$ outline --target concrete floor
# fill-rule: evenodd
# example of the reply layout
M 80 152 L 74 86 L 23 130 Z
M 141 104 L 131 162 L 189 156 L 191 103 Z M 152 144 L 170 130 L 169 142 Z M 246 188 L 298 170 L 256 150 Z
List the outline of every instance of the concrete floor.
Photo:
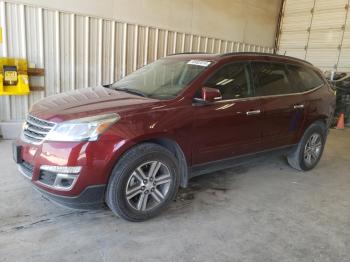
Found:
M 180 191 L 176 200 L 167 211 L 155 219 L 142 223 L 130 223 L 116 217 L 107 209 L 92 211 L 76 211 L 59 207 L 42 198 L 17 171 L 12 159 L 10 141 L 0 141 L 0 161 L 2 184 L 0 192 L 0 261 L 132 261 L 277 261 L 308 261 L 350 261 L 350 130 L 340 131 L 332 129 L 323 158 L 316 169 L 307 173 L 298 172 L 289 167 L 281 156 L 268 156 L 253 163 L 240 166 L 232 169 L 203 176 L 192 180 L 188 189 Z

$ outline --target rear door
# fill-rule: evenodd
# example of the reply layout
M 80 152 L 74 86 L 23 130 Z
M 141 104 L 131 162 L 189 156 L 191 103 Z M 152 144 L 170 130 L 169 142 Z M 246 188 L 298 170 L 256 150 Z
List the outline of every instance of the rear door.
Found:
M 262 141 L 264 149 L 274 148 L 294 143 L 299 131 L 301 130 L 302 125 L 305 115 L 306 102 L 286 65 L 282 63 L 268 62 L 252 62 L 256 96 L 261 97 L 262 119 Z
M 305 113 L 305 121 L 302 129 L 298 137 L 299 139 L 303 132 L 307 127 L 314 119 L 318 117 L 319 111 L 318 107 L 323 104 L 324 106 L 324 98 L 325 100 L 328 94 L 327 91 L 325 95 L 323 92 L 316 92 L 316 89 L 320 88 L 325 85 L 325 83 L 318 73 L 317 73 L 311 68 L 306 66 L 294 65 L 288 65 L 288 69 L 292 78 L 293 78 L 295 84 L 302 93 L 302 95 L 305 101 L 304 103 L 305 107 L 304 111 Z M 334 111 L 327 107 L 325 110 L 328 114 L 329 110 Z
M 222 100 L 207 104 L 194 104 L 194 123 L 192 139 L 193 155 L 193 165 L 214 161 L 252 152 L 259 150 L 261 141 L 260 104 L 260 100 L 255 98 L 251 76 L 249 63 L 242 62 L 224 65 L 218 70 L 205 82 L 203 86 L 220 89 Z

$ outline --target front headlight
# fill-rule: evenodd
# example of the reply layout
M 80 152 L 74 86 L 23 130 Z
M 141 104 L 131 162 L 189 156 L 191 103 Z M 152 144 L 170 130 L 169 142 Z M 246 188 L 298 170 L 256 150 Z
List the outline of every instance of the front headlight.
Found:
M 109 128 L 109 127 L 120 119 L 120 115 L 113 113 L 111 114 L 99 115 L 95 116 L 77 119 L 64 122 L 57 124 L 48 134 L 45 140 L 52 141 L 64 141 L 68 142 L 81 141 L 96 141 L 101 134 Z

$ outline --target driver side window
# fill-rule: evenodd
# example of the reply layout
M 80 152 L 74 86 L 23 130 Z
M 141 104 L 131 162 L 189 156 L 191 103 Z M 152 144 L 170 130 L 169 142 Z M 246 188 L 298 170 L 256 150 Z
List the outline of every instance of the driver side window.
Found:
M 236 99 L 249 97 L 253 96 L 253 90 L 252 85 L 250 79 L 250 74 L 249 65 L 246 63 L 234 63 L 225 65 L 211 76 L 203 86 L 208 87 L 219 89 L 221 93 L 223 100 Z

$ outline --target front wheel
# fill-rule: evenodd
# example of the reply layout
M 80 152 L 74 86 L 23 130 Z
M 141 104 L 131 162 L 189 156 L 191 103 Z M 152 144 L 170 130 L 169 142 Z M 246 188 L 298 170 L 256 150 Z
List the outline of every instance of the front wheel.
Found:
M 106 203 L 114 213 L 129 221 L 142 221 L 148 219 L 157 215 L 172 201 L 175 196 L 179 186 L 178 170 L 177 161 L 173 154 L 166 149 L 158 145 L 149 143 L 145 143 L 134 147 L 125 154 L 123 156 L 113 170 L 106 192 Z
M 294 151 L 287 156 L 288 162 L 293 168 L 303 171 L 307 171 L 313 169 L 317 164 L 320 160 L 323 152 L 326 140 L 326 136 L 327 132 L 325 126 L 320 122 L 316 122 L 309 127 L 305 132 L 301 140 Z

